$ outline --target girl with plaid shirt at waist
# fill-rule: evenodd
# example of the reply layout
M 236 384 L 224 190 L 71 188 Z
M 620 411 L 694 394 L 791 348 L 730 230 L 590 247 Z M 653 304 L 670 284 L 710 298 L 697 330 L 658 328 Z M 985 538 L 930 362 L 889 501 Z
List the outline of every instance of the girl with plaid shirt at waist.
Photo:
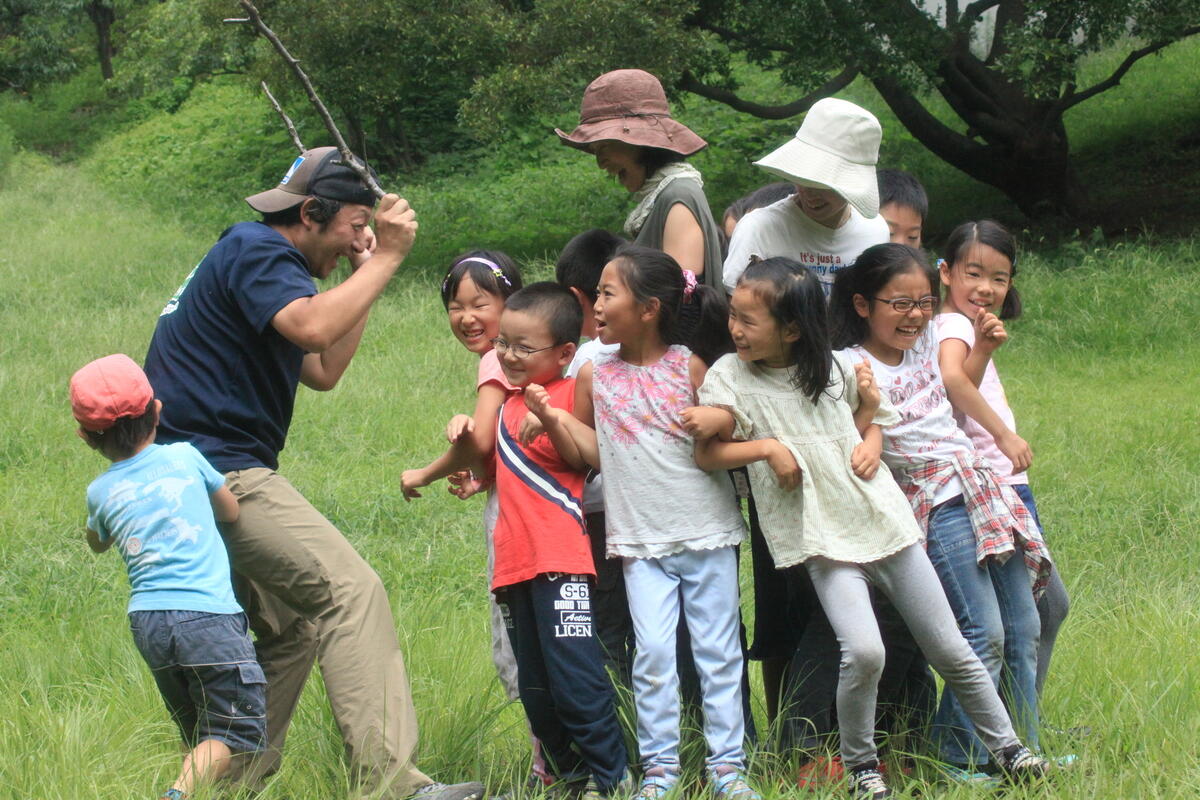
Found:
M 882 394 L 900 412 L 901 422 L 883 431 L 883 459 L 904 491 L 927 538 L 927 550 L 964 635 L 998 686 L 1004 665 L 1004 694 L 1017 732 L 1033 749 L 1037 747 L 1036 659 L 1040 625 L 1035 599 L 1050 572 L 1050 556 L 1024 503 L 976 453 L 971 441 L 958 427 L 939 371 L 937 342 L 929 325 L 938 302 L 937 275 L 920 251 L 897 243 L 867 248 L 852 268 L 838 272 L 830 304 L 835 346 L 848 348 L 855 359 L 868 358 Z M 941 758 L 952 768 L 971 771 L 987 763 L 988 755 L 953 692 L 947 689 L 935 716 L 933 735 Z

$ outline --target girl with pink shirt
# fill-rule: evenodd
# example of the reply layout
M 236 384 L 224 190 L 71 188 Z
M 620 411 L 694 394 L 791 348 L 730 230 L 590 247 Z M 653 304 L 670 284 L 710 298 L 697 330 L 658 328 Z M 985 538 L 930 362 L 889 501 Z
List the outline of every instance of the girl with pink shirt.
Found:
M 1016 433 L 1015 419 L 991 356 L 1009 337 L 1003 321 L 1018 318 L 1023 307 L 1013 281 L 1017 273 L 1016 243 L 1010 232 L 994 221 L 965 222 L 952 232 L 946 244 L 945 259 L 939 262 L 940 281 L 946 290 L 941 313 L 935 319 L 939 344 L 938 361 L 957 423 L 1001 479 L 1015 490 L 1041 528 L 1027 470 L 1032 462 L 1032 451 L 1026 441 Z M 1036 690 L 1041 695 L 1057 633 L 1068 612 L 1069 598 L 1057 569 L 1052 569 L 1046 590 L 1038 602 L 1041 630 L 1037 651 Z

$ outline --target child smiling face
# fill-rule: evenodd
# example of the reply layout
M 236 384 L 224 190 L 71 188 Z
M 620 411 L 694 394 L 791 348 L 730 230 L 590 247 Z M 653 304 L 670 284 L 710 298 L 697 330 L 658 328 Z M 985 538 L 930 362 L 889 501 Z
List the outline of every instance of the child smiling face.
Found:
M 453 297 L 447 305 L 450 326 L 456 338 L 471 352 L 482 355 L 492 349 L 491 340 L 498 335 L 500 315 L 504 307 L 504 301 L 501 297 L 483 290 L 468 276 L 463 276 Z
M 951 265 L 943 262 L 940 268 L 941 281 L 947 288 L 946 305 L 948 309 L 960 313 L 973 320 L 983 311 L 999 313 L 1011 285 L 1012 265 L 1008 258 L 990 246 L 976 242 L 970 245 L 962 256 Z
M 855 294 L 853 298 L 855 312 L 867 321 L 868 331 L 863 347 L 882 362 L 899 365 L 905 351 L 912 349 L 931 320 L 936 303 L 936 297 L 925 273 L 914 264 L 912 269 L 897 274 L 872 297 Z M 912 306 L 904 311 L 898 311 L 893 304 L 895 300 Z M 930 307 L 926 310 L 917 304 L 925 301 Z

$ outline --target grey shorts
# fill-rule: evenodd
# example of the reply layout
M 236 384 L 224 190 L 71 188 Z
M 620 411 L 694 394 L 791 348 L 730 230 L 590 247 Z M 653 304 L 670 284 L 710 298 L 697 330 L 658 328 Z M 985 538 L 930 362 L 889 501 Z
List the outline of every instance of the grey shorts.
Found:
M 184 741 L 190 748 L 207 739 L 221 740 L 235 752 L 255 752 L 265 748 L 266 706 L 266 680 L 248 633 L 248 626 L 245 614 L 220 614 L 192 611 L 134 611 L 129 614 L 131 629 L 136 646 L 149 666 L 169 712 L 179 728 Z

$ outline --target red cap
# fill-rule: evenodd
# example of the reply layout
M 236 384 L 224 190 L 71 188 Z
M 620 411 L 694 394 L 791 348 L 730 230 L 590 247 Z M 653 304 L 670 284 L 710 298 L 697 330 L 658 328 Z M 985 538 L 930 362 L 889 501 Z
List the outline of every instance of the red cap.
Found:
M 78 370 L 72 377 L 70 383 L 70 397 L 73 415 L 85 430 L 96 432 L 108 430 L 119 418 L 142 416 L 155 395 L 145 374 L 135 362 L 124 354 L 114 354 L 93 361 Z

